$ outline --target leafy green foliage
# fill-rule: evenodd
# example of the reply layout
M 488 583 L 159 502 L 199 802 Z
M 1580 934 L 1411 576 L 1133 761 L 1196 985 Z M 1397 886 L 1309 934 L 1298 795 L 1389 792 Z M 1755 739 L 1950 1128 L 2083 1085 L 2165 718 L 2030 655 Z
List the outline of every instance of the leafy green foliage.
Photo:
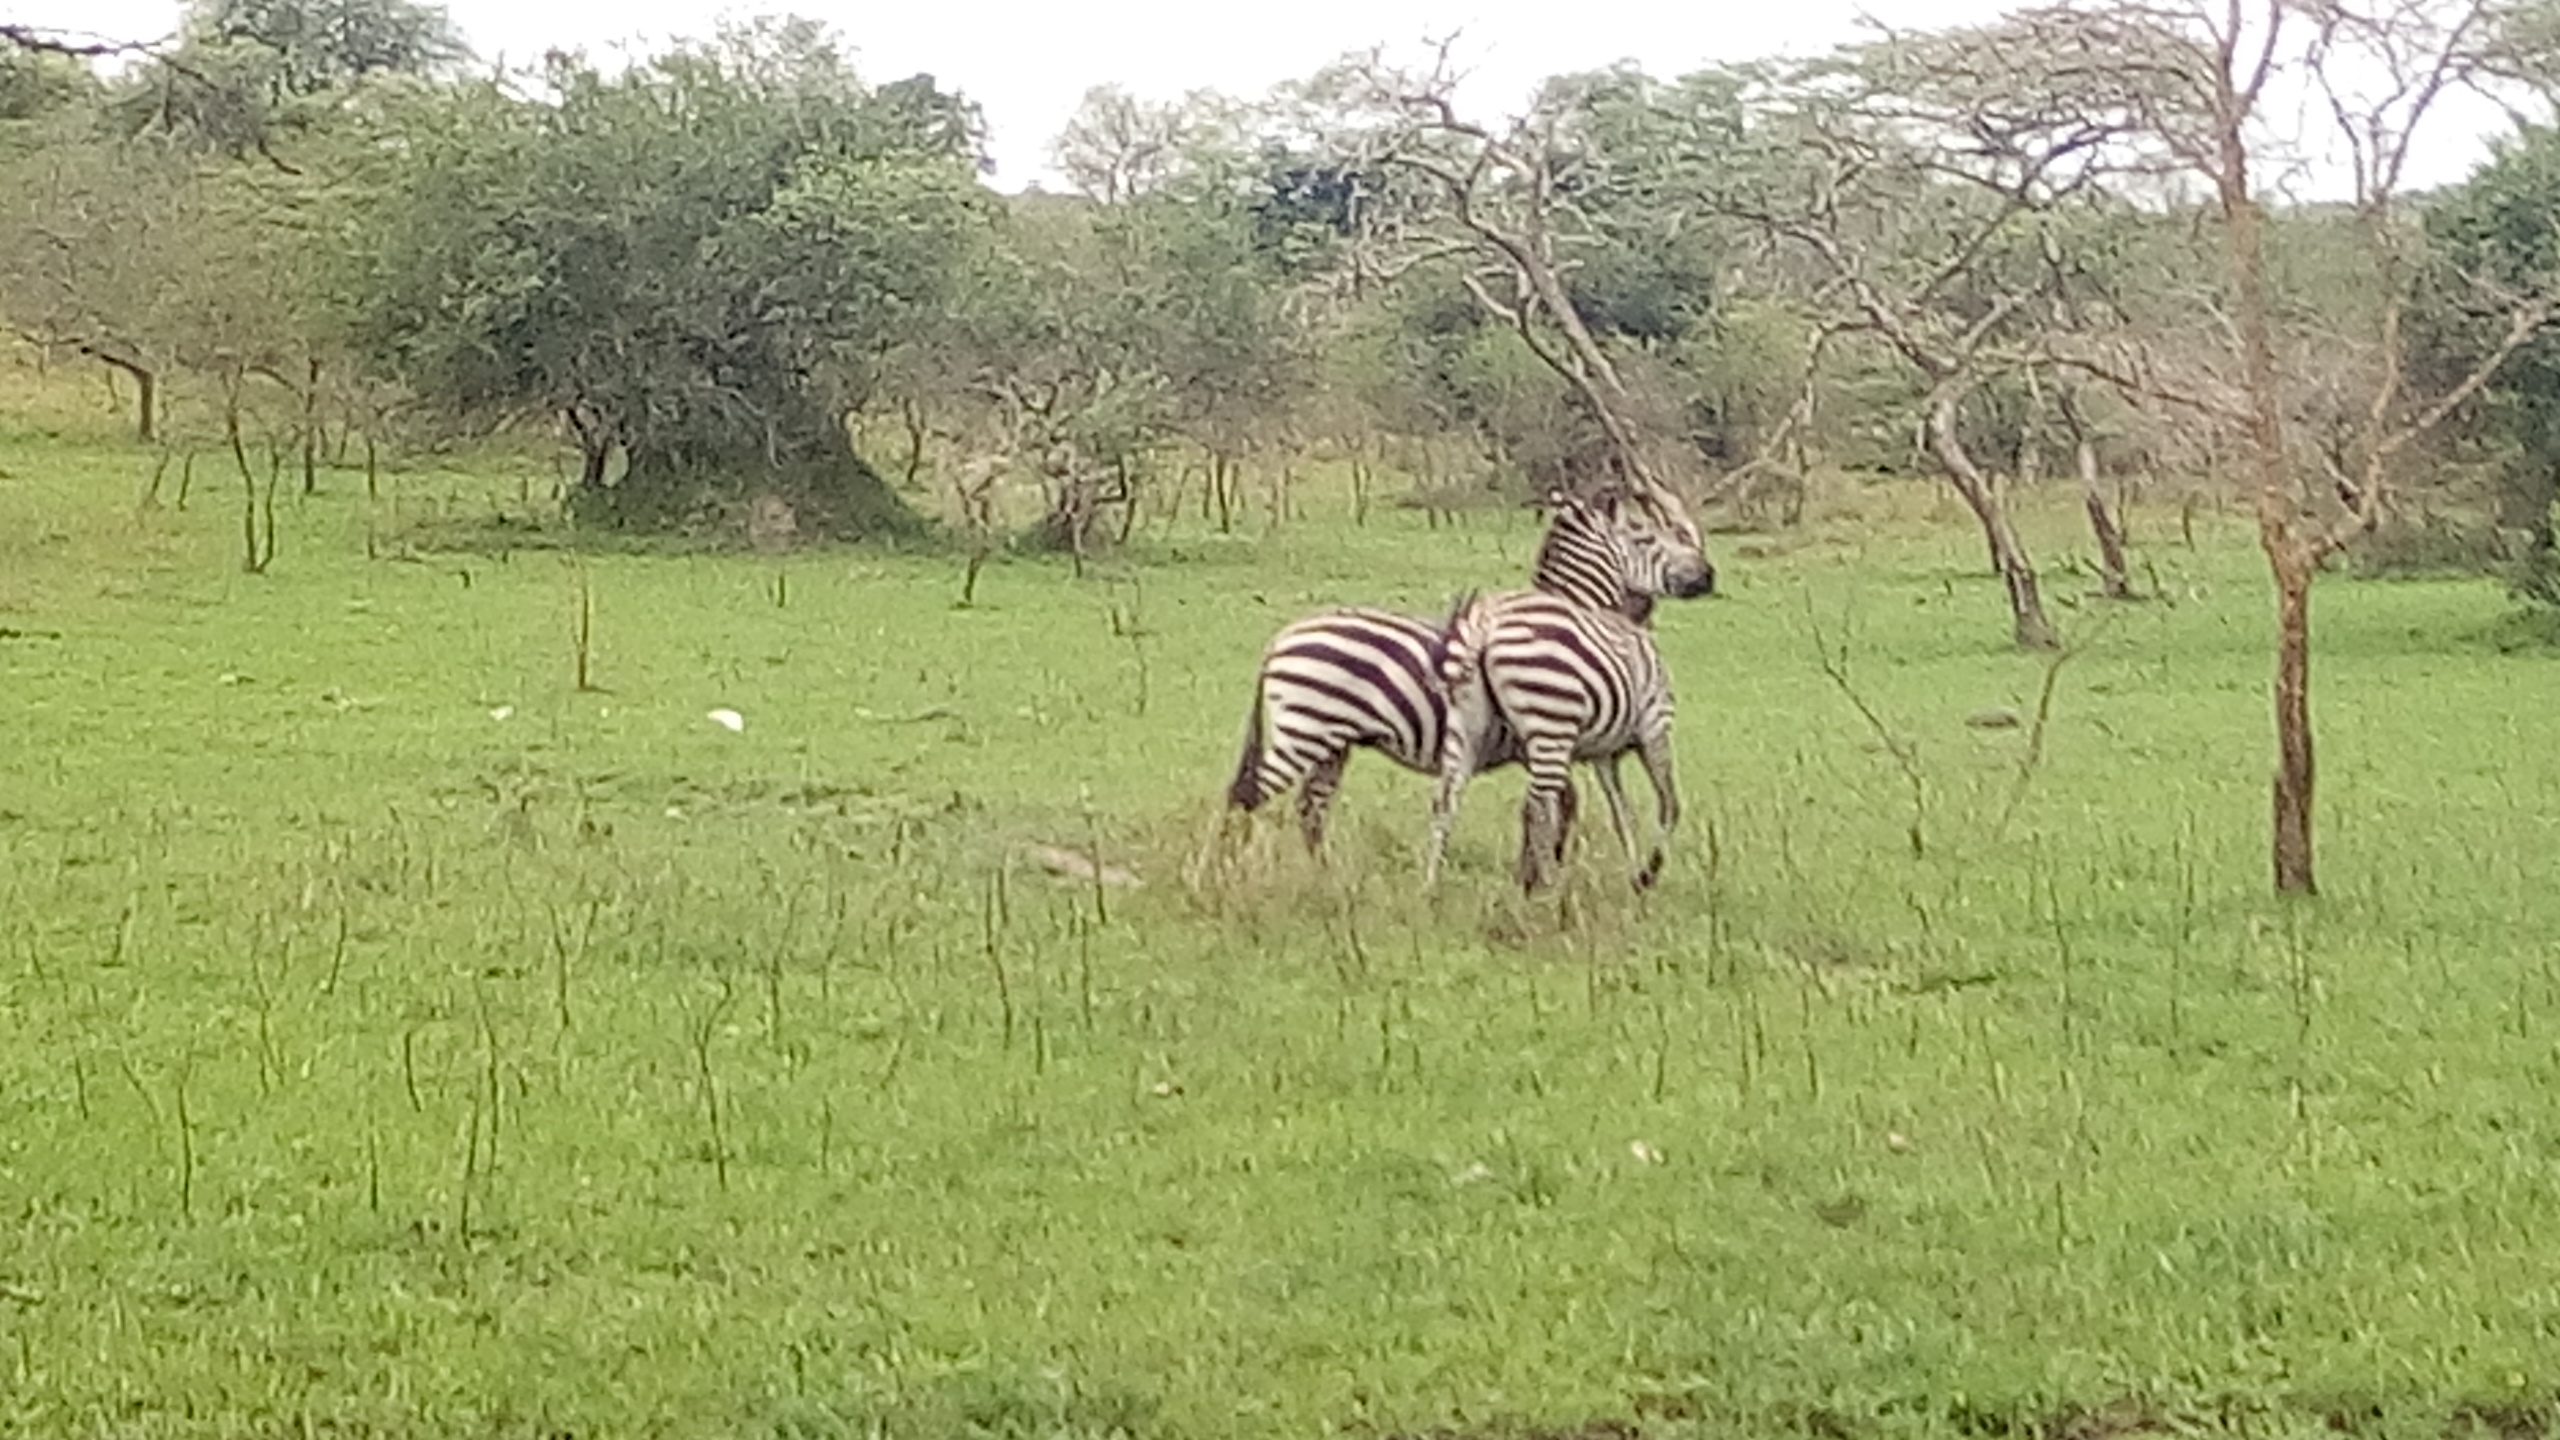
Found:
M 271 83 L 284 95 L 307 95 L 375 74 L 430 75 L 449 71 L 470 54 L 444 6 L 414 0 L 195 0 L 188 10 L 186 29 L 190 42 L 208 47 L 255 46 L 276 58 Z
M 914 333 L 883 362 L 879 387 L 919 415 L 930 411 L 970 447 L 992 450 L 1038 479 L 1046 504 L 1039 541 L 1077 553 L 1124 530 L 1170 448 L 1184 441 L 1223 465 L 1267 444 L 1305 394 L 1310 377 L 1306 327 L 1289 306 L 1281 259 L 1262 245 L 1251 208 L 1219 169 L 1108 205 L 1078 196 L 1025 194 L 1005 205 L 1002 224 L 966 251 L 942 314 Z
M 1288 258 L 1262 243 L 1267 214 L 1240 202 L 1229 187 L 1178 190 L 1127 208 L 1105 220 L 1143 289 L 1126 297 L 1141 345 L 1152 353 L 1174 400 L 1176 424 L 1208 448 L 1236 453 L 1248 447 L 1255 431 L 1283 416 L 1304 378 L 1298 330 L 1284 309 L 1281 276 Z
M 342 346 L 352 304 L 341 259 L 364 189 L 318 168 L 290 173 L 201 165 L 187 147 L 159 136 L 120 137 L 81 123 L 0 166 L 0 320 L 23 337 L 104 362 L 150 390 L 136 397 L 138 426 L 179 448 L 194 448 L 224 435 L 239 419 L 289 449 L 288 431 L 313 429 L 322 406 L 321 381 L 340 399 L 355 377 Z
M 94 94 L 98 87 L 95 75 L 76 59 L 51 53 L 0 45 L 0 127 L 33 120 L 63 109 Z
M 1719 273 L 1732 261 L 1734 230 L 1703 203 L 1710 185 L 1708 171 L 1734 150 L 1744 124 L 1738 86 L 1718 71 L 1666 83 L 1624 64 L 1613 70 L 1549 81 L 1539 103 L 1558 113 L 1554 142 L 1561 152 L 1555 184 L 1588 232 L 1567 282 L 1576 310 L 1594 331 L 1648 345 L 1675 344 L 1714 311 Z
M 2421 372 L 2460 373 L 2485 352 L 2503 318 L 2480 302 L 2481 287 L 2506 294 L 2529 292 L 2560 272 L 2560 243 L 2550 219 L 2560 207 L 2560 131 L 2532 126 L 2499 148 L 2488 164 L 2429 208 L 2424 225 L 2441 258 L 2411 323 Z M 2501 478 L 2498 519 L 2528 536 L 2515 578 L 2519 592 L 2546 605 L 2560 606 L 2560 538 L 2555 538 L 2555 507 L 2560 505 L 2560 338 L 2547 331 L 2518 348 L 2485 388 L 2468 416 L 2470 438 L 2494 448 Z
M 1277 142 L 1263 151 L 1260 185 L 1248 203 L 1255 247 L 1269 255 L 1282 274 L 1295 278 L 1316 277 L 1340 262 L 1343 242 L 1360 234 L 1362 208 L 1383 180 L 1367 171 L 1319 156 L 1299 153 Z
M 548 103 L 524 102 L 483 84 L 448 91 L 436 124 L 422 125 L 407 182 L 383 209 L 364 336 L 375 353 L 426 396 L 465 411 L 567 416 L 589 461 L 575 496 L 579 513 L 603 522 L 652 528 L 683 524 L 773 487 L 813 530 L 853 534 L 903 525 L 901 506 L 851 454 L 842 430 L 873 358 L 940 308 L 957 254 L 989 221 L 963 105 L 914 84 L 889 93 L 864 87 L 821 31 L 797 22 L 737 30 L 609 76 L 572 57 L 553 58 Z M 628 458 L 624 476 L 610 483 L 605 460 L 617 450 Z
M 1700 453 L 1713 461 L 1736 466 L 1758 455 L 1780 425 L 1802 386 L 1806 325 L 1801 315 L 1757 297 L 1728 296 L 1707 322 L 1692 328 L 1683 337 L 1672 357 L 1692 390 L 1691 435 Z
M 470 54 L 444 7 L 415 0 L 195 0 L 187 12 L 183 41 L 174 53 L 156 57 L 117 85 L 112 113 L 117 126 L 129 134 L 155 133 L 234 158 L 257 154 L 290 171 L 275 149 L 286 140 L 329 131 L 351 92 L 389 78 L 448 78 Z

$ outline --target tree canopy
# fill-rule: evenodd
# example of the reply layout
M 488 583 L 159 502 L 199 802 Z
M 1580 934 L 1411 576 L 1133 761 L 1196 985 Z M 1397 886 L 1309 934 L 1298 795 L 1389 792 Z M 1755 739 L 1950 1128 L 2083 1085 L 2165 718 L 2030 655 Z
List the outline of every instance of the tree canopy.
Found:
M 975 141 L 958 104 L 923 81 L 876 90 L 860 80 L 822 30 L 797 22 L 736 29 L 611 75 L 577 56 L 552 56 L 538 98 L 519 98 L 494 82 L 459 87 L 438 98 L 435 123 L 421 128 L 407 181 L 382 204 L 361 328 L 364 345 L 424 396 L 465 411 L 561 416 L 586 457 L 573 505 L 579 515 L 618 526 L 665 527 L 769 487 L 823 533 L 864 533 L 905 526 L 905 509 L 851 452 L 842 423 L 873 357 L 941 306 L 966 239 L 989 223 L 991 203 L 975 182 Z

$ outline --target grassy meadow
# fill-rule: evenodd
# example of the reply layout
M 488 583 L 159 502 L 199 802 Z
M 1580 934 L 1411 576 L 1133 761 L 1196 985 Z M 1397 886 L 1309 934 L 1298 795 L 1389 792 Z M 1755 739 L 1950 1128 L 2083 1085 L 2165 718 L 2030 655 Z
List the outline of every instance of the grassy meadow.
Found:
M 1438 610 L 1452 591 L 1526 574 L 1533 518 L 1370 513 L 1312 469 L 1285 524 L 1150 520 L 1135 550 L 1076 579 L 1062 561 L 998 560 L 964 610 L 956 556 L 860 550 L 764 556 L 422 550 L 414 527 L 550 483 L 546 461 L 344 474 L 280 503 L 273 568 L 241 574 L 238 480 L 202 461 L 187 508 L 135 506 L 152 452 L 119 439 L 92 377 L 0 379 L 0 1434 L 37 1436 L 1577 1437 L 2546 1433 L 2560 1423 L 2560 654 L 2523 640 L 2493 583 L 2325 581 L 2315 604 L 2323 898 L 2271 900 L 2265 858 L 2269 600 L 2243 518 L 2136 513 L 2151 604 L 2085 602 L 2068 496 L 2025 520 L 2078 650 L 2054 673 L 2045 725 L 1968 726 L 1985 709 L 2039 713 L 2047 663 L 2015 654 L 1976 540 L 1930 489 L 1842 487 L 1798 533 L 1714 538 L 1727 598 L 1665 608 L 1689 816 L 1660 892 L 1634 898 L 1599 824 L 1560 896 L 1524 903 L 1507 885 L 1517 772 L 1474 786 L 1443 893 L 1417 894 L 1427 782 L 1356 762 L 1328 870 L 1278 820 L 1215 844 L 1259 645 L 1286 618 L 1336 600 Z M 1092 850 L 1144 884 L 1094 887 L 1037 865 L 1037 845 Z M 1822 643 L 1894 740 L 1890 749 L 1816 660 Z M 583 592 L 594 689 L 574 683 Z

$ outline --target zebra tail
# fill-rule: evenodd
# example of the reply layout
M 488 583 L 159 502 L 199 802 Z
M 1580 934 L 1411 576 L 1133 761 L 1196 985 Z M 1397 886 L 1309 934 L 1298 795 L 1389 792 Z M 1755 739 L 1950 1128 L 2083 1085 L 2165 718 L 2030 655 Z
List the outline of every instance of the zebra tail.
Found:
M 1456 694 L 1472 686 L 1477 677 L 1478 660 L 1486 637 L 1481 592 L 1470 589 L 1455 597 L 1440 637 L 1439 678 L 1446 691 Z
M 1268 797 L 1261 788 L 1260 773 L 1265 734 L 1265 705 L 1263 688 L 1257 675 L 1254 700 L 1246 726 L 1238 766 L 1227 792 L 1229 807 L 1250 812 L 1256 810 Z

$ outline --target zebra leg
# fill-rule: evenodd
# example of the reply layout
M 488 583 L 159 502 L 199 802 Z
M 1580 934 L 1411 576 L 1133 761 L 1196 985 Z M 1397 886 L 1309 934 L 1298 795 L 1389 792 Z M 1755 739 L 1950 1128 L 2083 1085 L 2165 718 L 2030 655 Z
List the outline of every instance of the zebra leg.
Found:
M 1578 810 L 1578 801 L 1565 798 L 1572 793 L 1569 738 L 1559 737 L 1546 742 L 1529 742 L 1525 762 L 1530 778 L 1523 806 L 1523 843 L 1516 874 L 1524 891 L 1534 892 L 1554 882 L 1564 828 L 1571 811 Z
M 1545 863 L 1560 871 L 1578 821 L 1579 791 L 1568 773 L 1567 781 L 1556 797 L 1555 818 L 1551 842 L 1546 852 Z M 1524 860 L 1515 877 L 1524 885 L 1530 884 L 1525 859 L 1531 846 L 1537 843 L 1538 828 L 1528 805 L 1524 803 L 1522 819 L 1522 849 Z
M 1599 758 L 1594 767 L 1598 773 L 1600 785 L 1608 804 L 1613 827 L 1630 861 L 1636 858 L 1639 847 L 1634 832 L 1630 805 L 1625 789 L 1620 754 L 1612 754 Z
M 1330 805 L 1338 792 L 1347 762 L 1349 751 L 1339 751 L 1311 766 L 1303 782 L 1298 799 L 1299 823 L 1309 853 L 1322 857 L 1324 849 Z
M 1444 734 L 1438 784 L 1435 791 L 1425 863 L 1425 888 L 1436 887 L 1463 788 L 1480 767 L 1479 738 L 1470 726 L 1451 723 Z
M 1650 888 L 1658 878 L 1666 862 L 1668 841 L 1680 815 L 1681 807 L 1677 792 L 1670 735 L 1667 730 L 1643 739 L 1639 749 L 1639 758 L 1657 797 L 1658 829 L 1652 852 L 1634 876 L 1634 886 L 1640 890 Z

